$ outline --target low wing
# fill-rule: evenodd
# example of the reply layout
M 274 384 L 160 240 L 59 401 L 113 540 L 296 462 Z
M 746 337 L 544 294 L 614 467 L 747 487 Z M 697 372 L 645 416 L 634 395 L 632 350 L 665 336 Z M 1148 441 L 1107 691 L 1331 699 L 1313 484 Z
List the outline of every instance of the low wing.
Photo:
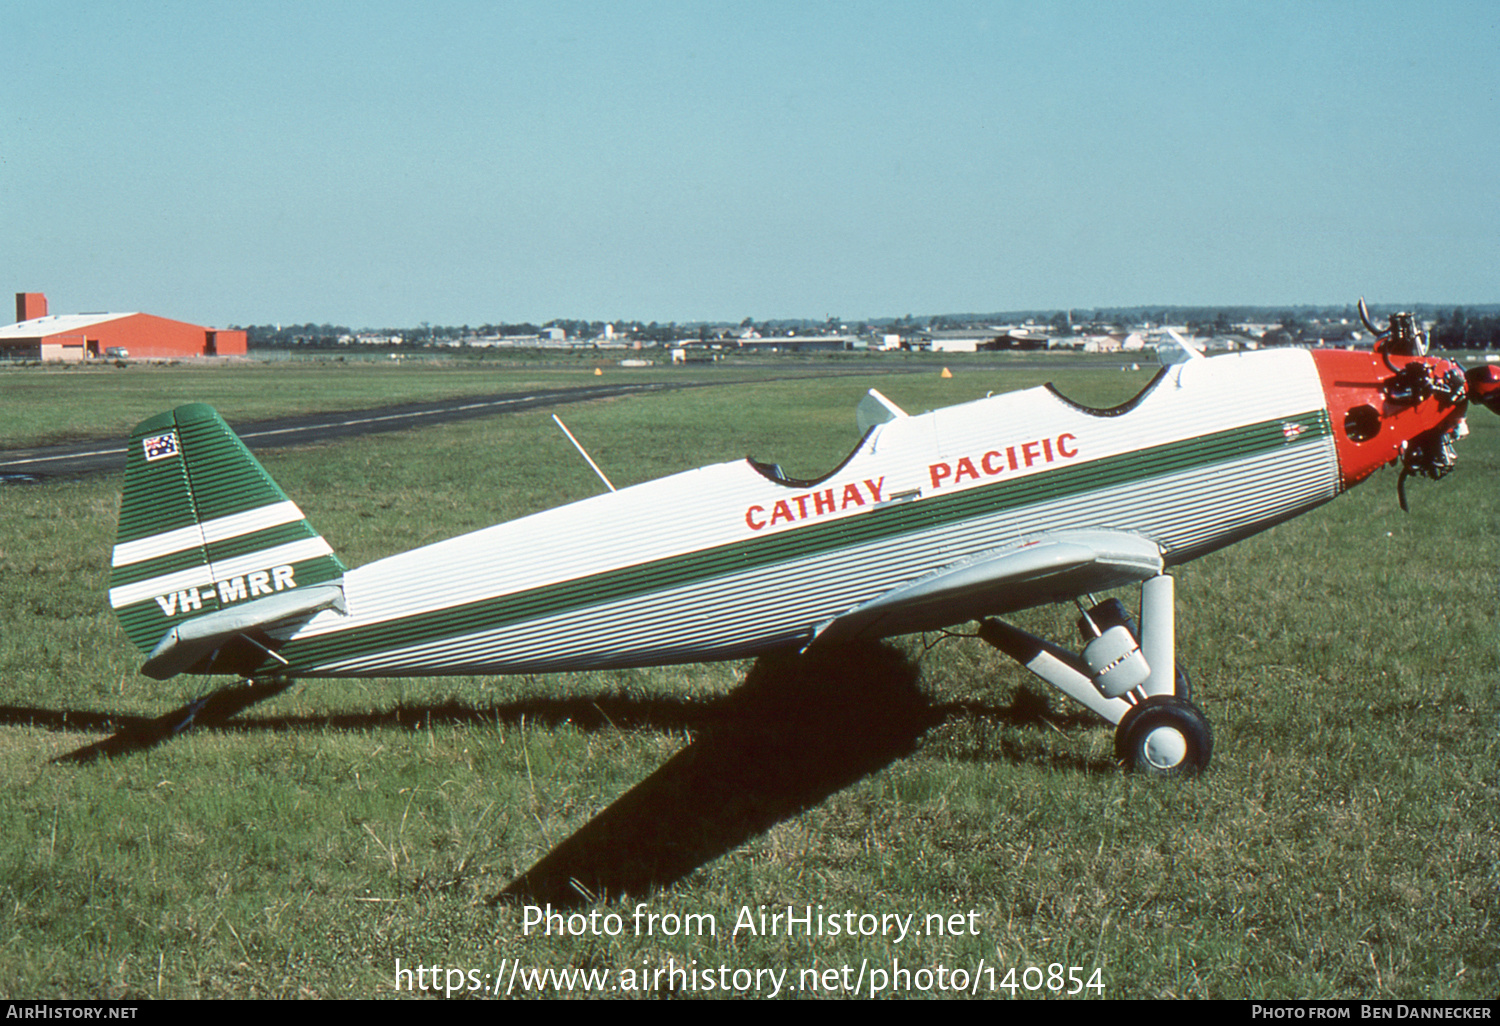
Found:
M 930 630 L 1052 602 L 1148 579 L 1163 572 L 1163 560 L 1159 545 L 1134 533 L 1100 530 L 1036 535 L 930 572 L 855 607 L 818 628 L 809 647 Z

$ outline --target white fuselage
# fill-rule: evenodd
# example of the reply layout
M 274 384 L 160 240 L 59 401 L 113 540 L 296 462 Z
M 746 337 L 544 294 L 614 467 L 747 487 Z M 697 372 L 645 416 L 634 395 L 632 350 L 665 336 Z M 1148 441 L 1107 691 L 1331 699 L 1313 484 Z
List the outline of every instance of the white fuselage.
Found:
M 815 483 L 781 482 L 747 460 L 708 466 L 550 510 L 368 564 L 344 575 L 345 612 L 322 612 L 294 633 L 280 651 L 295 676 L 410 675 L 463 672 L 506 673 L 670 663 L 742 656 L 808 641 L 819 625 L 928 572 L 1048 532 L 1097 529 L 1127 532 L 1155 542 L 1169 566 L 1243 538 L 1334 497 L 1340 476 L 1324 396 L 1309 353 L 1285 350 L 1193 360 L 1175 365 L 1125 410 L 1091 412 L 1039 387 L 878 424 L 839 469 Z M 975 602 L 970 619 L 1015 608 L 1002 592 Z

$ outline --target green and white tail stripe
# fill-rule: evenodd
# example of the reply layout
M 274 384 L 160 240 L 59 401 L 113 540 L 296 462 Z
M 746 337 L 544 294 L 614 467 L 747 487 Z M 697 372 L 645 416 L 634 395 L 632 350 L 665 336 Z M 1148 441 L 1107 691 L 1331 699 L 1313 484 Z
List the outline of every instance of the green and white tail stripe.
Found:
M 212 407 L 192 403 L 141 423 L 133 432 L 128 451 L 126 482 L 112 564 L 110 601 L 131 640 L 148 654 L 171 627 L 188 620 L 279 592 L 338 579 L 346 568 Z

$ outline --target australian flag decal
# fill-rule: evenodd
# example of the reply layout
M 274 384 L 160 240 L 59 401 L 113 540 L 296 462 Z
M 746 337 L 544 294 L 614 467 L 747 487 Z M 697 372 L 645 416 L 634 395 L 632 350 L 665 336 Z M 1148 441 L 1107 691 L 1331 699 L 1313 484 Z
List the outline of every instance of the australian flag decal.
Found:
M 144 458 L 149 462 L 176 456 L 179 452 L 178 440 L 174 431 L 163 434 L 148 437 L 143 440 Z

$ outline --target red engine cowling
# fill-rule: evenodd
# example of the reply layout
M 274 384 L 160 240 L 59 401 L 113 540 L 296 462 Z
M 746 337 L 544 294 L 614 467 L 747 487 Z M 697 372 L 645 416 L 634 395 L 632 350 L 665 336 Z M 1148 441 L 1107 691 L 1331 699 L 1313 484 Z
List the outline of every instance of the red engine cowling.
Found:
M 1440 478 L 1452 465 L 1452 439 L 1461 433 L 1471 385 L 1463 369 L 1451 361 L 1433 356 L 1399 355 L 1378 348 L 1373 352 L 1342 350 L 1316 350 L 1312 353 L 1327 402 L 1339 463 L 1342 488 L 1348 489 L 1385 465 L 1399 462 L 1405 472 Z M 1493 384 L 1494 401 L 1500 404 L 1500 380 Z

